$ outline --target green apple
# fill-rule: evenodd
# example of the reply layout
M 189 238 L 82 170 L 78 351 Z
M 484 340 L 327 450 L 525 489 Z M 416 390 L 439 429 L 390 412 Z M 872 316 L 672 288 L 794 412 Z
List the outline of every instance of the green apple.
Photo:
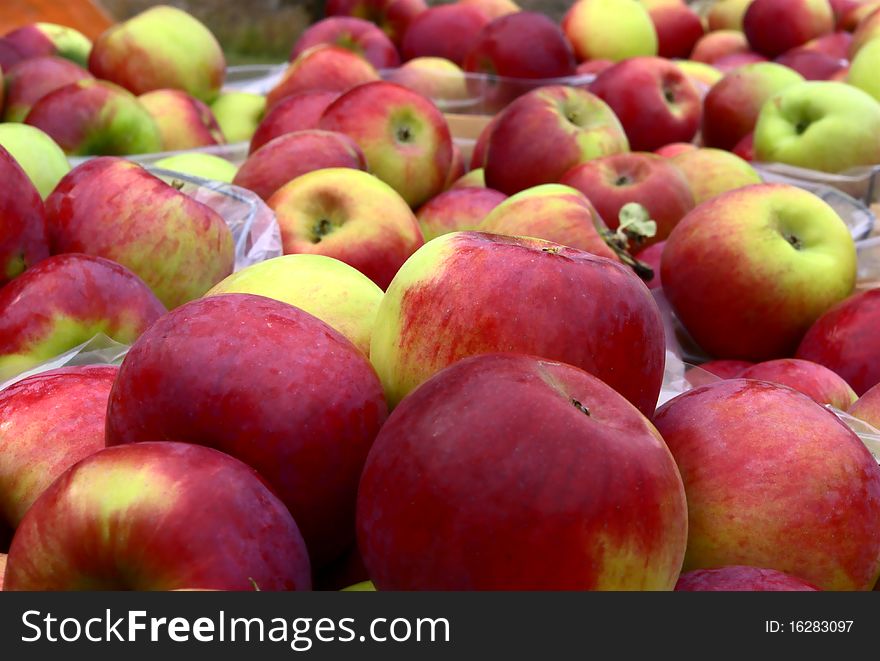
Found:
M 228 92 L 220 95 L 216 101 L 211 105 L 211 109 L 228 143 L 234 143 L 250 140 L 265 115 L 266 107 L 266 96 L 243 92 Z
M 156 167 L 213 181 L 231 183 L 237 172 L 237 167 L 222 157 L 205 153 L 194 152 L 175 155 L 158 160 L 152 165 Z
M 562 28 L 580 60 L 606 59 L 614 62 L 633 57 L 658 55 L 658 40 L 656 30 L 647 9 L 641 4 L 632 0 L 577 0 L 563 17 Z
M 875 99 L 880 101 L 880 78 L 877 74 L 880 69 L 880 39 L 873 39 L 860 49 L 852 61 L 847 78 L 847 82 L 871 95 Z
M 370 581 L 363 581 L 342 589 L 341 591 L 376 591 L 375 585 Z
M 62 149 L 43 131 L 30 125 L 15 123 L 0 123 L 0 143 L 16 160 L 34 184 L 43 199 L 49 195 L 58 183 L 71 169 L 70 165 Z
M 839 172 L 852 168 L 880 163 L 880 103 L 866 92 L 845 83 L 833 81 L 809 81 L 788 86 L 772 97 L 763 105 L 758 117 L 754 135 L 755 160 L 766 162 L 776 162 L 831 173 Z

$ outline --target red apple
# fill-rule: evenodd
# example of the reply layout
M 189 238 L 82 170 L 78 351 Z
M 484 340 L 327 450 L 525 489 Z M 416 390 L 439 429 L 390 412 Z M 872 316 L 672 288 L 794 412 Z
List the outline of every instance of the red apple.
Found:
M 738 377 L 747 369 L 755 364 L 749 361 L 725 359 L 719 359 L 703 363 L 698 366 L 701 369 L 722 379 L 729 379 Z
M 0 179 L 3 183 L 0 187 L 0 242 L 0 287 L 49 255 L 49 248 L 44 205 L 39 193 L 27 175 L 12 155 L 0 145 Z
M 389 37 L 395 44 L 399 45 L 406 30 L 411 21 L 428 7 L 423 0 L 327 0 L 324 7 L 327 16 L 351 16 L 364 19 L 377 24 Z
M 41 57 L 24 60 L 7 70 L 3 70 L 3 81 L 6 87 L 3 120 L 9 122 L 23 122 L 33 105 L 45 95 L 70 83 L 94 78 L 88 71 L 67 59 L 58 57 Z
M 27 512 L 10 547 L 5 583 L 6 590 L 167 590 L 178 589 L 255 590 L 306 590 L 311 589 L 310 564 L 302 537 L 294 519 L 256 471 L 222 452 L 185 443 L 151 442 L 105 449 L 76 464 L 51 485 Z
M 384 32 L 374 23 L 360 18 L 343 16 L 332 16 L 315 23 L 306 29 L 297 40 L 291 52 L 290 61 L 294 60 L 304 51 L 321 44 L 330 44 L 345 48 L 364 58 L 377 69 L 391 68 L 399 66 L 400 58 L 395 46 Z
M 665 241 L 660 241 L 649 246 L 637 252 L 634 256 L 637 260 L 646 264 L 653 270 L 653 277 L 645 284 L 651 289 L 657 289 L 662 287 L 661 270 L 661 263 L 662 253 L 665 246 Z
M 446 233 L 457 231 L 475 230 L 490 211 L 496 207 L 508 197 L 504 194 L 493 189 L 482 187 L 467 187 L 447 190 L 428 201 L 417 210 L 416 216 L 426 242 Z
M 456 0 L 460 4 L 467 5 L 476 7 L 484 12 L 492 19 L 508 14 L 522 11 L 518 4 L 512 0 Z
M 471 5 L 452 3 L 428 8 L 413 19 L 404 34 L 401 46 L 401 54 L 404 60 L 409 60 L 419 57 L 442 57 L 461 66 L 482 29 L 490 22 L 490 17 L 480 9 Z
M 859 26 L 880 8 L 880 0 L 860 0 L 854 5 L 836 10 L 837 15 L 837 29 L 844 30 L 854 33 L 858 30 Z M 834 0 L 831 0 L 833 10 L 836 4 Z
M 464 160 L 464 156 L 462 150 L 454 141 L 452 147 L 452 156 L 451 163 L 449 168 L 443 190 L 447 190 L 467 173 L 467 168 Z
M 3 591 L 3 586 L 6 566 L 7 564 L 7 554 L 4 553 L 0 553 L 0 591 Z
M 833 32 L 835 25 L 834 15 L 828 0 L 755 0 L 749 6 L 743 18 L 743 30 L 752 48 L 756 51 L 769 57 L 775 57 L 791 49 L 802 45 L 815 38 Z
M 869 389 L 858 398 L 859 399 L 847 409 L 847 413 L 852 416 L 866 422 L 877 429 L 880 429 L 880 386 L 874 386 Z
M 56 56 L 65 58 L 81 66 L 86 66 L 92 45 L 91 40 L 73 27 L 42 21 L 23 25 L 3 35 L 3 40 L 16 49 L 22 60 L 50 56 Z M 32 15 L 40 11 L 34 12 L 33 8 L 26 8 L 25 12 Z
M 736 145 L 733 150 L 733 154 L 748 162 L 752 162 L 755 161 L 754 141 L 754 132 L 749 132 Z
M 204 146 L 223 144 L 225 140 L 222 130 L 210 108 L 204 103 L 180 90 L 162 89 L 143 94 L 137 98 L 153 119 L 159 130 L 163 151 L 186 150 Z
M 784 386 L 747 379 L 732 379 L 701 387 L 674 398 L 659 409 L 653 420 L 674 456 L 684 482 L 688 505 L 688 546 L 683 571 L 738 565 L 761 567 L 789 573 L 826 590 L 871 590 L 880 575 L 880 467 L 860 439 L 832 413 L 806 396 Z
M 687 592 L 718 591 L 730 592 L 735 591 L 763 592 L 768 591 L 818 591 L 817 587 L 797 577 L 779 571 L 746 566 L 729 566 L 716 569 L 706 569 L 690 571 L 681 575 L 674 590 Z
M 612 66 L 616 62 L 606 59 L 595 59 L 593 60 L 587 60 L 578 64 L 576 68 L 575 75 L 578 76 L 597 75 L 606 69 Z
M 744 34 L 738 30 L 718 30 L 720 31 L 709 32 L 696 43 L 690 57 L 691 60 L 711 64 L 723 57 L 734 54 L 747 52 L 750 50 L 748 42 Z
M 799 48 L 813 52 L 823 53 L 837 59 L 844 60 L 849 59 L 850 51 L 853 39 L 853 33 L 845 31 L 838 31 L 812 39 Z
M 371 451 L 359 487 L 357 516 L 358 540 L 369 574 L 379 590 L 670 590 L 678 577 L 687 535 L 687 511 L 681 479 L 665 444 L 647 419 L 620 395 L 598 379 L 575 367 L 526 355 L 492 354 L 463 360 L 436 375 L 401 402 L 379 434 Z
M 493 115 L 480 132 L 474 145 L 469 166 L 470 170 L 484 169 L 489 140 L 492 132 L 496 126 L 501 113 Z
M 689 6 L 683 2 L 676 0 L 640 0 L 641 4 L 645 6 L 657 32 L 658 48 L 657 56 L 668 58 L 675 58 L 688 59 L 696 43 L 705 33 L 702 20 L 698 14 Z
M 446 58 L 427 56 L 408 60 L 401 67 L 384 73 L 384 79 L 408 88 L 431 99 L 452 111 L 456 110 L 462 102 L 472 103 L 466 73 L 456 64 Z
M 764 62 L 768 61 L 768 58 L 756 52 L 748 51 L 723 56 L 713 61 L 712 66 L 724 73 L 729 72 L 749 64 Z
M 776 58 L 776 62 L 797 72 L 807 80 L 831 80 L 849 67 L 847 59 L 840 59 L 821 52 L 807 50 L 803 48 L 795 48 Z
M 250 142 L 249 153 L 253 153 L 262 146 L 271 140 L 287 133 L 318 128 L 320 118 L 324 111 L 340 94 L 339 92 L 318 90 L 289 95 L 274 105 L 260 122 Z
M 672 143 L 663 146 L 655 150 L 654 153 L 665 158 L 672 158 L 682 153 L 692 151 L 697 149 L 696 145 L 690 142 L 686 143 L 678 142 L 680 143 Z
M 740 372 L 740 378 L 755 379 L 785 385 L 805 394 L 821 405 L 830 405 L 845 411 L 856 401 L 857 396 L 851 387 L 838 375 L 826 367 L 806 360 L 787 358 L 758 363 Z
M 698 90 L 685 74 L 671 61 L 653 57 L 639 57 L 625 60 L 602 72 L 590 86 L 590 90 L 605 101 L 618 117 L 626 132 L 631 149 L 635 151 L 651 151 L 673 142 L 690 142 L 694 137 L 699 127 L 701 111 L 701 98 Z

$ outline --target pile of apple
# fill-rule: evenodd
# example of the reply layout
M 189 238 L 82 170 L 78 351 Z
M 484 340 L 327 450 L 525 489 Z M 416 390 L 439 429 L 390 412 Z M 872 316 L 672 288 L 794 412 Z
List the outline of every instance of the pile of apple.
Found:
M 561 25 L 504 0 L 465 0 L 428 9 L 420 0 L 329 0 L 328 14 L 295 43 L 290 64 L 265 99 L 223 95 L 223 57 L 208 29 L 180 10 L 159 6 L 113 28 L 93 44 L 59 26 L 33 25 L 0 38 L 0 60 L 7 82 L 0 146 L 0 392 L 0 574 L 4 590 L 334 590 L 359 583 L 382 590 L 492 589 L 871 590 L 880 579 L 880 466 L 842 413 L 880 429 L 880 289 L 857 292 L 857 245 L 835 209 L 802 187 L 764 183 L 750 159 L 831 172 L 880 163 L 880 92 L 866 70 L 880 53 L 880 1 L 721 0 L 704 19 L 676 0 L 576 0 Z M 176 166 L 249 189 L 264 199 L 278 220 L 285 255 L 234 272 L 233 238 L 223 216 L 122 156 L 222 142 L 250 140 L 250 155 L 239 168 L 184 154 Z M 689 375 L 693 388 L 657 408 L 669 345 L 660 298 L 711 360 Z M 478 93 L 497 110 L 468 154 L 437 105 Z M 131 346 L 121 365 L 39 367 L 100 333 Z M 64 155 L 96 155 L 70 170 Z

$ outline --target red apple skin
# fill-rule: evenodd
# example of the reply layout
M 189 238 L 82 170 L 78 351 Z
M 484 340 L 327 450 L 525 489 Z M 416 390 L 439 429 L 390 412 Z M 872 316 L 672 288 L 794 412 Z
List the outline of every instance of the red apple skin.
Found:
M 489 16 L 477 7 L 453 3 L 431 7 L 414 18 L 403 37 L 400 53 L 405 61 L 420 57 L 441 57 L 462 66 L 476 39 L 481 31 L 490 21 Z
M 464 161 L 464 156 L 460 147 L 453 141 L 452 148 L 452 158 L 443 189 L 444 191 L 449 189 L 456 182 L 467 173 L 467 167 Z
M 880 467 L 860 439 L 832 413 L 806 396 L 784 386 L 747 379 L 731 379 L 691 390 L 662 405 L 653 420 L 676 460 L 685 486 L 689 512 L 688 547 L 682 571 L 740 565 L 762 567 L 792 574 L 824 590 L 871 590 L 880 574 Z
M 311 589 L 309 560 L 302 537 L 292 516 L 255 470 L 227 455 L 205 447 L 175 442 L 152 442 L 103 449 L 69 469 L 45 491 L 25 516 L 9 551 L 5 588 L 9 590 L 150 590 L 203 589 L 253 591 L 255 583 L 262 591 Z
M 331 16 L 315 23 L 303 32 L 294 45 L 289 59 L 293 61 L 304 51 L 314 46 L 322 44 L 331 44 L 345 48 L 364 58 L 377 69 L 392 68 L 400 66 L 400 57 L 394 44 L 382 30 L 372 22 L 355 17 L 339 16 Z
M 322 44 L 311 48 L 301 54 L 290 64 L 277 84 L 267 95 L 267 112 L 271 111 L 277 103 L 290 95 L 319 90 L 341 93 L 356 86 L 380 79 L 378 72 L 367 60 L 344 48 L 332 45 Z
M 658 2 L 644 2 L 656 30 L 658 41 L 658 56 L 665 58 L 673 58 L 688 59 L 696 43 L 706 33 L 699 15 L 687 5 L 683 3 L 660 1 Z
M 780 55 L 775 61 L 794 70 L 803 76 L 805 80 L 831 80 L 842 71 L 848 69 L 848 60 L 836 58 L 823 52 L 805 50 L 804 48 L 797 48 Z
M 652 151 L 672 142 L 691 142 L 699 128 L 702 101 L 698 90 L 686 75 L 671 61 L 653 57 L 637 57 L 625 60 L 602 72 L 590 86 L 590 91 L 600 97 L 612 108 L 626 131 L 632 151 Z
M 695 144 L 688 142 L 686 143 L 680 142 L 678 143 L 672 143 L 663 146 L 655 150 L 654 153 L 665 158 L 672 158 L 682 153 L 695 150 L 698 148 Z
M 773 592 L 780 591 L 820 591 L 814 585 L 794 576 L 775 570 L 744 566 L 730 566 L 714 569 L 694 570 L 681 575 L 674 590 L 684 592 L 721 591 L 726 592 L 737 591 L 760 592 L 769 591 Z
M 880 383 L 880 336 L 877 332 L 880 322 L 880 289 L 873 289 L 854 295 L 820 316 L 807 332 L 797 349 L 796 357 L 821 364 L 840 375 L 855 391 L 858 395 L 862 395 L 875 385 Z
M 9 70 L 4 70 L 4 80 L 6 87 L 5 103 L 3 117 L 5 121 L 23 122 L 34 103 L 45 95 L 70 83 L 93 78 L 91 73 L 68 59 L 57 57 L 41 57 L 21 61 Z
M 808 42 L 801 47 L 804 50 L 826 54 L 836 59 L 840 59 L 844 60 L 849 59 L 850 50 L 853 39 L 853 33 L 845 31 L 836 31 L 814 39 Z
M 834 15 L 828 0 L 755 0 L 749 6 L 743 18 L 743 30 L 752 48 L 756 51 L 768 57 L 776 57 L 813 39 L 832 32 L 835 26 Z
M 114 366 L 79 366 L 52 370 L 28 377 L 0 391 L 0 514 L 0 525 L 14 530 L 20 523 L 26 511 L 56 478 L 77 462 L 105 447 L 104 439 L 107 402 L 118 368 Z
M 9 39 L 4 38 L 0 38 L 0 67 L 3 71 L 7 71 L 20 62 L 27 59 Z
M 9 152 L 0 145 L 0 180 L 3 184 L 0 188 L 0 288 L 29 268 L 49 256 L 49 249 L 44 202 L 28 176 Z
M 224 451 L 258 470 L 293 514 L 308 546 L 313 565 L 316 569 L 339 556 L 353 542 L 356 487 L 369 447 L 388 413 L 380 382 L 366 358 L 350 341 L 321 321 L 298 308 L 264 297 L 245 294 L 224 294 L 194 301 L 168 314 L 150 328 L 130 350 L 121 367 L 108 403 L 106 444 L 110 446 L 162 439 L 200 444 Z
M 613 155 L 589 161 L 574 167 L 561 178 L 560 183 L 571 186 L 582 192 L 594 206 L 609 228 L 616 229 L 619 225 L 619 212 L 624 205 L 631 202 L 641 204 L 657 224 L 657 232 L 655 236 L 646 240 L 645 246 L 664 241 L 676 224 L 695 206 L 694 197 L 686 177 L 673 163 L 663 157 L 648 153 L 633 152 Z
M 226 143 L 222 130 L 210 108 L 203 102 L 181 90 L 169 89 L 160 89 L 143 94 L 137 98 L 153 118 L 160 132 L 163 151 L 178 151 Z
M 726 359 L 718 359 L 699 364 L 699 368 L 712 374 L 722 379 L 729 379 L 738 377 L 747 369 L 755 364 L 749 361 Z
M 485 125 L 478 136 L 473 149 L 471 159 L 469 166 L 469 170 L 484 169 L 485 165 L 486 155 L 491 134 L 497 124 L 501 113 L 492 116 L 491 120 Z
M 696 43 L 689 59 L 696 61 L 711 64 L 723 57 L 737 53 L 743 53 L 751 50 L 744 34 L 738 30 L 718 30 L 720 31 L 709 32 Z
M 652 269 L 654 274 L 652 280 L 645 282 L 649 289 L 657 289 L 662 287 L 662 283 L 660 267 L 663 249 L 665 245 L 665 241 L 660 241 L 641 250 L 634 255 L 636 259 L 649 265 Z
M 749 162 L 755 161 L 754 140 L 754 133 L 752 130 L 742 138 L 737 144 L 732 151 L 736 155 Z
M 269 141 L 287 133 L 318 128 L 320 118 L 326 108 L 340 96 L 339 92 L 317 90 L 290 95 L 275 104 L 259 124 L 251 140 L 249 153 L 252 154 Z
M 601 381 L 574 367 L 526 355 L 490 354 L 463 360 L 441 372 L 404 400 L 388 419 L 370 453 L 358 493 L 358 539 L 369 574 L 379 590 L 506 590 L 671 589 L 678 577 L 686 536 L 686 504 L 678 471 L 657 431 L 633 406 Z
M 378 25 L 398 47 L 409 25 L 414 18 L 427 9 L 424 0 L 328 0 L 325 4 L 325 16 L 352 16 L 370 21 Z
M 847 411 L 850 415 L 866 422 L 875 428 L 880 429 L 880 384 L 867 390 Z
M 435 373 L 466 356 L 503 351 L 527 353 L 575 365 L 604 380 L 647 415 L 654 412 L 662 380 L 665 351 L 664 332 L 660 312 L 650 292 L 632 270 L 617 262 L 582 251 L 535 239 L 474 232 L 458 232 L 428 242 L 400 271 L 407 274 L 390 286 L 380 306 L 371 342 L 371 361 L 376 365 L 392 406 L 406 394 Z M 424 265 L 425 255 L 434 255 L 432 263 Z M 379 320 L 384 317 L 394 319 L 386 323 Z M 534 275 L 523 279 L 525 271 Z
M 576 68 L 575 75 L 579 76 L 584 75 L 597 75 L 606 69 L 614 65 L 615 62 L 611 60 L 601 59 L 594 59 L 579 63 Z
M 808 396 L 820 405 L 830 405 L 845 412 L 856 400 L 857 396 L 850 386 L 839 376 L 826 367 L 809 361 L 798 359 L 777 359 L 756 364 L 743 371 L 738 377 L 743 378 L 761 380 L 788 386 Z
M 426 242 L 448 232 L 475 230 L 490 211 L 506 199 L 506 195 L 493 189 L 481 187 L 450 189 L 434 197 L 417 210 L 416 215 Z
M 360 149 L 351 138 L 343 134 L 315 129 L 284 134 L 270 141 L 249 156 L 236 173 L 233 184 L 253 191 L 266 201 L 286 183 L 307 172 L 324 168 L 345 167 L 366 170 L 366 162 Z
M 712 65 L 724 74 L 749 64 L 770 61 L 764 56 L 756 52 L 748 51 L 723 56 L 714 61 Z

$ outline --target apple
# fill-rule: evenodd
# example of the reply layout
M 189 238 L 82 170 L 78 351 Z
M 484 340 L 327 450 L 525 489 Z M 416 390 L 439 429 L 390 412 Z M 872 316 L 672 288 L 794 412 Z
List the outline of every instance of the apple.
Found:
M 6 571 L 5 590 L 161 590 L 184 589 L 253 590 L 255 585 L 262 591 L 311 589 L 310 563 L 300 530 L 289 512 L 256 471 L 228 455 L 209 448 L 174 442 L 152 442 L 104 449 L 76 464 L 55 481 L 27 512 L 11 545 Z
M 167 5 L 161 5 L 150 8 L 125 21 L 112 26 L 95 41 L 89 59 L 89 69 L 98 78 L 113 82 L 138 95 L 154 90 L 169 88 L 182 90 L 209 105 L 219 94 L 225 78 L 226 63 L 221 47 L 209 29 L 187 12 Z
M 855 56 L 851 63 L 850 69 L 846 78 L 846 82 L 872 96 L 875 100 L 880 101 L 880 83 L 876 74 L 880 65 L 880 39 L 874 39 L 863 46 Z
M 453 190 L 471 188 L 486 188 L 484 171 L 482 167 L 476 169 L 470 170 L 449 186 L 449 190 Z
M 880 429 L 880 387 L 873 386 L 861 395 L 846 411 L 850 415 L 867 423 L 876 429 Z
M 233 143 L 250 141 L 266 112 L 267 99 L 264 95 L 245 92 L 227 92 L 221 94 L 211 105 L 211 110 L 219 125 L 226 142 Z
M 661 270 L 661 263 L 662 253 L 665 246 L 665 240 L 654 243 L 639 251 L 634 255 L 635 259 L 649 266 L 653 272 L 652 278 L 645 283 L 650 289 L 658 289 L 662 287 Z
M 341 589 L 341 591 L 351 591 L 355 592 L 362 591 L 376 591 L 375 585 L 370 581 L 364 581 L 357 583 Z M 0 589 L 2 589 L 2 584 L 0 584 Z
M 46 133 L 34 127 L 18 123 L 0 123 L 0 145 L 12 155 L 25 172 L 44 200 L 59 182 L 70 170 L 70 165 L 64 152 Z
M 40 195 L 24 171 L 9 151 L 0 146 L 0 181 L 4 182 L 0 188 L 0 221 L 2 221 L 2 234 L 0 234 L 0 288 L 19 276 L 27 269 L 49 256 L 49 246 L 44 205 Z
M 739 53 L 745 53 L 750 51 L 749 44 L 743 32 L 736 30 L 719 30 L 708 33 L 698 40 L 694 47 L 690 56 L 690 60 L 711 64 L 723 57 Z
M 843 30 L 853 33 L 858 29 L 859 25 L 880 8 L 880 0 L 831 0 L 831 4 L 836 16 L 836 29 Z
M 578 63 L 575 73 L 576 77 L 591 75 L 597 75 L 614 64 L 614 61 L 606 59 L 596 59 L 592 60 L 588 60 Z
M 294 61 L 303 51 L 320 44 L 331 44 L 345 48 L 364 58 L 377 69 L 393 68 L 400 65 L 400 57 L 396 47 L 389 38 L 376 24 L 360 18 L 345 16 L 331 16 L 313 24 L 302 33 L 295 43 L 289 59 Z
M 710 88 L 723 78 L 724 73 L 719 69 L 712 65 L 707 64 L 690 60 L 679 60 L 674 62 L 688 77 L 694 83 L 703 98 Z
M 824 365 L 838 374 L 861 396 L 880 381 L 880 338 L 876 332 L 877 324 L 880 320 L 880 289 L 871 289 L 848 298 L 819 317 L 809 329 L 797 349 L 796 357 Z
M 395 44 L 399 45 L 406 30 L 411 21 L 428 7 L 423 0 L 327 0 L 324 7 L 326 16 L 352 16 L 364 19 L 377 24 Z
M 401 54 L 404 60 L 409 60 L 419 57 L 441 57 L 461 66 L 482 29 L 491 21 L 490 17 L 482 10 L 471 5 L 452 3 L 430 7 L 414 18 L 408 26 L 401 43 Z M 540 56 L 533 52 L 534 57 Z
M 443 189 L 444 191 L 449 189 L 453 184 L 466 174 L 467 170 L 462 149 L 453 141 L 452 148 L 452 160 L 446 178 Z
M 7 554 L 3 553 L 0 553 L 0 591 L 3 591 L 3 587 L 5 571 L 7 563 Z
M 5 104 L 0 103 L 3 108 L 3 121 L 8 122 L 22 122 L 35 102 L 47 94 L 68 84 L 94 78 L 88 71 L 67 59 L 56 57 L 40 57 L 21 61 L 3 74 L 3 81 L 5 85 Z
M 713 66 L 723 73 L 727 73 L 745 65 L 770 61 L 766 57 L 758 53 L 751 51 L 734 53 L 720 57 L 712 62 Z
M 114 446 L 165 438 L 208 446 L 228 453 L 259 471 L 293 515 L 308 546 L 313 568 L 318 569 L 341 555 L 354 540 L 354 510 L 357 485 L 370 445 L 385 419 L 387 409 L 378 378 L 360 349 L 324 322 L 294 306 L 262 296 L 230 293 L 199 299 L 167 314 L 148 329 L 127 353 L 111 392 L 107 413 L 107 445 Z
M 368 61 L 346 49 L 336 46 L 324 44 L 312 47 L 299 55 L 287 68 L 279 81 L 267 95 L 267 110 L 271 110 L 281 100 L 291 95 L 316 90 L 343 92 L 360 85 L 380 79 L 379 73 Z
M 235 185 L 252 190 L 264 200 L 269 200 L 276 191 L 290 181 L 308 172 L 328 168 L 353 168 L 365 171 L 366 165 L 364 156 L 357 144 L 349 136 L 339 133 L 314 129 L 284 134 L 270 141 L 251 154 L 240 167 L 233 181 Z
M 709 90 L 704 100 L 701 129 L 704 146 L 732 150 L 745 135 L 753 131 L 762 106 L 770 97 L 786 87 L 804 80 L 800 74 L 781 64 L 769 62 L 763 62 L 746 65 L 729 72 Z
M 317 129 L 322 114 L 329 104 L 339 96 L 338 92 L 320 90 L 289 95 L 277 103 L 263 116 L 251 139 L 249 152 L 252 153 L 271 140 L 286 133 L 304 130 Z
M 672 158 L 680 154 L 698 149 L 696 145 L 692 143 L 684 143 L 681 142 L 677 143 L 671 143 L 663 146 L 654 151 L 654 153 L 665 158 Z
M 748 7 L 754 0 L 721 0 L 714 3 L 710 6 L 706 15 L 708 31 L 735 30 L 741 31 L 743 26 L 743 17 Z
M 656 31 L 658 47 L 656 53 L 643 53 L 647 55 L 658 55 L 665 58 L 688 58 L 698 40 L 704 35 L 705 31 L 701 17 L 689 6 L 681 0 L 638 0 L 647 10 Z
M 500 351 L 527 353 L 573 364 L 602 379 L 645 413 L 653 413 L 661 386 L 665 354 L 663 326 L 658 308 L 648 289 L 629 268 L 617 262 L 543 240 L 475 232 L 457 232 L 444 235 L 427 243 L 406 262 L 388 288 L 378 311 L 371 344 L 371 360 L 382 380 L 391 407 L 438 371 L 467 356 Z
M 3 39 L 25 59 L 48 56 L 58 56 L 71 61 L 82 67 L 86 67 L 92 46 L 91 40 L 77 30 L 71 27 L 48 22 L 36 22 L 18 28 L 4 35 Z
M 229 276 L 210 290 L 205 296 L 232 293 L 244 293 L 261 295 L 293 305 L 325 322 L 352 342 L 364 355 L 368 356 L 373 324 L 383 292 L 375 283 L 354 268 L 338 260 L 323 255 L 297 254 L 278 257 L 249 266 Z
M 367 460 L 358 493 L 357 514 L 358 541 L 369 575 L 379 590 L 671 590 L 678 577 L 687 539 L 687 510 L 681 478 L 668 449 L 650 422 L 630 403 L 601 380 L 574 366 L 526 355 L 490 354 L 465 359 L 438 373 L 401 402 L 378 435 Z
M 161 151 L 161 135 L 152 117 L 133 95 L 112 83 L 96 80 L 82 80 L 62 87 L 44 96 L 36 102 L 26 117 L 25 122 L 45 132 L 69 155 L 119 155 L 151 153 Z
M 196 152 L 179 154 L 161 159 L 153 163 L 153 167 L 159 168 L 192 176 L 212 181 L 231 183 L 236 175 L 238 168 L 229 161 L 219 156 L 205 153 Z
M 509 195 L 540 184 L 556 182 L 567 171 L 580 163 L 606 155 L 628 151 L 628 141 L 623 126 L 607 103 L 592 93 L 582 89 L 560 85 L 553 85 L 538 88 L 518 98 L 499 115 L 489 134 L 485 158 L 485 177 L 487 185 Z
M 469 170 L 484 170 L 485 166 L 486 154 L 491 134 L 498 122 L 501 112 L 492 116 L 486 123 L 480 131 L 473 147 L 471 158 L 469 165 Z
M 658 36 L 649 12 L 641 3 L 630 0 L 578 0 L 569 7 L 562 20 L 562 29 L 570 42 L 578 59 L 582 61 L 601 59 L 617 62 L 632 57 L 656 55 L 658 50 Z
M 833 11 L 828 0 L 754 0 L 749 6 L 743 17 L 743 30 L 753 50 L 769 57 L 775 57 L 791 49 L 802 45 L 815 38 L 833 32 L 835 25 Z
M 715 376 L 721 379 L 729 379 L 738 377 L 747 369 L 754 365 L 751 361 L 719 359 L 701 363 L 698 368 Z
M 815 38 L 800 47 L 800 49 L 812 52 L 823 53 L 839 60 L 845 60 L 849 59 L 853 38 L 853 34 L 850 32 L 840 30 Z
M 424 242 L 417 220 L 407 204 L 392 188 L 376 177 L 360 170 L 349 168 L 329 168 L 306 173 L 282 186 L 267 202 L 275 213 L 281 230 L 284 254 L 310 253 L 333 257 L 354 267 L 384 290 L 402 265 Z
M 458 4 L 473 6 L 481 10 L 492 19 L 497 18 L 504 15 L 521 11 L 521 7 L 517 3 L 512 0 L 456 0 Z
M 838 172 L 858 166 L 880 163 L 880 142 L 874 139 L 880 131 L 880 102 L 858 88 L 840 82 L 820 81 L 809 81 L 786 87 L 768 100 L 761 109 L 754 133 L 755 156 L 759 161 L 776 162 L 827 172 Z
M 695 150 L 685 152 L 672 157 L 671 161 L 684 175 L 688 182 L 696 204 L 698 205 L 725 192 L 748 186 L 763 183 L 760 175 L 749 163 L 735 154 L 718 149 L 700 148 Z
M 384 76 L 387 81 L 401 85 L 432 99 L 436 102 L 448 102 L 463 101 L 467 99 L 469 95 L 467 80 L 464 72 L 456 63 L 441 57 L 417 57 L 407 61 L 400 67 L 389 72 Z
M 161 147 L 163 151 L 180 151 L 205 146 L 221 144 L 225 142 L 223 134 L 211 110 L 207 105 L 183 91 L 171 89 L 160 89 L 143 94 L 137 98 L 153 119 L 159 131 L 161 139 Z
M 688 543 L 683 570 L 709 569 L 733 565 L 756 566 L 788 573 L 826 590 L 871 590 L 880 575 L 880 468 L 861 440 L 830 411 L 790 388 L 760 381 L 735 379 L 693 389 L 664 404 L 657 412 L 653 421 L 675 458 L 684 483 L 688 506 Z
M 822 52 L 808 50 L 802 47 L 793 49 L 776 58 L 776 62 L 789 68 L 799 73 L 807 80 L 832 80 L 844 70 L 848 70 L 849 64 L 847 60 L 837 58 Z
M 137 164 L 120 158 L 104 157 L 85 162 L 66 175 L 46 201 L 47 222 L 51 249 L 54 254 L 77 252 L 105 257 L 129 268 L 143 280 L 169 310 L 199 296 L 232 272 L 234 256 L 233 237 L 225 221 L 217 212 L 162 181 Z
M 880 7 L 875 7 L 873 11 L 864 16 L 857 26 L 853 33 L 853 38 L 849 50 L 849 56 L 851 60 L 856 57 L 861 49 L 880 35 Z
M 743 591 L 751 592 L 802 591 L 818 591 L 817 587 L 797 577 L 776 570 L 734 565 L 720 568 L 694 570 L 681 575 L 675 587 L 676 591 L 692 592 Z
M 689 181 L 671 160 L 654 154 L 634 152 L 608 156 L 588 161 L 572 168 L 560 179 L 561 183 L 573 187 L 584 194 L 610 229 L 616 229 L 619 225 L 619 214 L 624 205 L 635 202 L 643 206 L 657 225 L 656 234 L 647 240 L 646 245 L 664 240 L 683 216 L 693 209 L 695 204 Z
M 402 86 L 383 81 L 361 85 L 343 94 L 326 108 L 319 123 L 321 129 L 343 133 L 351 137 L 359 146 L 365 157 L 368 170 L 396 190 L 411 207 L 415 208 L 443 190 L 452 160 L 452 138 L 445 117 L 430 100 Z
M 444 234 L 457 231 L 475 230 L 490 211 L 507 199 L 506 195 L 493 189 L 478 186 L 453 188 L 437 195 L 417 210 L 416 216 L 425 240 L 429 241 Z
M 626 132 L 632 151 L 651 151 L 671 142 L 689 142 L 694 138 L 699 127 L 701 112 L 701 98 L 698 90 L 683 72 L 671 61 L 655 57 L 637 57 L 620 62 L 602 72 L 590 86 L 590 91 L 604 100 L 618 117 Z
M 149 326 L 165 313 L 165 308 L 145 284 L 127 268 L 104 258 L 74 253 L 53 256 L 39 262 L 0 290 L 0 379 L 5 380 L 92 339 L 99 332 L 123 344 L 131 343 Z
M 699 345 L 714 357 L 756 361 L 790 356 L 814 321 L 833 305 L 851 294 L 855 285 L 856 261 L 855 244 L 844 222 L 824 200 L 802 189 L 787 184 L 759 184 L 727 192 L 699 205 L 678 224 L 668 238 L 662 258 L 661 274 L 665 295 L 681 321 Z
M 822 365 L 801 359 L 785 358 L 758 363 L 746 369 L 738 376 L 742 378 L 762 380 L 787 386 L 805 394 L 821 405 L 830 405 L 845 411 L 857 400 L 857 396 L 851 387 L 838 375 Z
M 754 145 L 754 132 L 750 132 L 741 139 L 737 144 L 732 153 L 738 156 L 742 159 L 748 162 L 755 162 Z

